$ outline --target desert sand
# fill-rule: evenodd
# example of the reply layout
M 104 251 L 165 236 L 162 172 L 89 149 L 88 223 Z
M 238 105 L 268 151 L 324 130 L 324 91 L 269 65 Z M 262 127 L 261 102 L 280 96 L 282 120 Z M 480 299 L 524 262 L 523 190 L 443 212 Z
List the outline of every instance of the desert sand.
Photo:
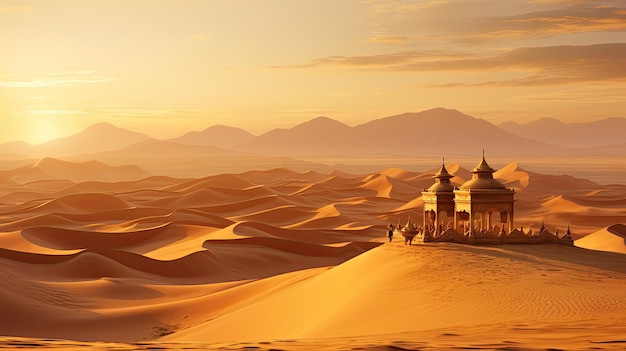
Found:
M 394 168 L 368 174 L 298 172 L 284 168 L 196 178 L 138 177 L 136 168 L 118 168 L 115 180 L 82 180 L 78 174 L 98 174 L 88 168 L 102 165 L 58 163 L 66 179 L 33 178 L 32 168 L 4 174 L 0 182 L 0 348 L 104 349 L 189 349 L 332 350 L 441 349 L 562 350 L 621 349 L 626 345 L 626 238 L 626 185 L 602 185 L 569 176 L 554 176 L 528 172 L 515 162 L 502 166 L 493 176 L 516 190 L 516 226 L 537 231 L 543 221 L 549 230 L 564 232 L 569 224 L 578 247 L 535 245 L 470 246 L 444 243 L 405 246 L 400 238 L 386 243 L 385 228 L 389 222 L 422 221 L 421 190 L 432 184 L 435 171 L 415 172 Z M 467 169 L 452 163 L 447 165 L 456 185 L 470 177 Z

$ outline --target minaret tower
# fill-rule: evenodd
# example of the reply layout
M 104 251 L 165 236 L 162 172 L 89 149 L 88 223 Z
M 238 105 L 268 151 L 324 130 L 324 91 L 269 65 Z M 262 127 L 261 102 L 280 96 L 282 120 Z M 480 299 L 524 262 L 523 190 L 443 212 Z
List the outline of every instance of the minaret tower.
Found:
M 440 234 L 445 230 L 445 219 L 449 218 L 453 219 L 454 211 L 454 187 L 449 180 L 454 177 L 449 174 L 445 166 L 445 158 L 440 169 L 434 176 L 436 182 L 429 188 L 421 193 L 424 205 L 424 215 L 423 228 L 429 228 L 431 233 Z

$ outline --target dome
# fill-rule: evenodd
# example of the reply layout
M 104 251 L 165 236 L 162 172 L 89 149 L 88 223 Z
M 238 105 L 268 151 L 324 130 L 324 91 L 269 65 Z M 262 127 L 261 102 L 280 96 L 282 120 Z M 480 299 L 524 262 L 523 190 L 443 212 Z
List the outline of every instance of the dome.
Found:
M 486 161 L 483 152 L 483 156 L 482 161 L 470 172 L 473 174 L 472 179 L 464 183 L 459 189 L 466 190 L 490 190 L 507 189 L 504 185 L 492 177 L 495 170 L 488 165 Z
M 462 185 L 460 189 L 464 190 L 468 190 L 470 189 L 474 190 L 481 189 L 489 190 L 500 189 L 507 189 L 504 185 L 498 181 L 492 178 L 481 178 L 474 176 L 473 178 Z
M 430 187 L 428 189 L 429 192 L 453 192 L 454 190 L 454 186 L 450 183 L 441 183 L 437 182 Z
M 435 175 L 435 183 L 430 187 L 428 189 L 429 192 L 454 192 L 454 186 L 450 182 L 450 180 L 453 176 L 449 174 L 443 163 L 441 168 Z

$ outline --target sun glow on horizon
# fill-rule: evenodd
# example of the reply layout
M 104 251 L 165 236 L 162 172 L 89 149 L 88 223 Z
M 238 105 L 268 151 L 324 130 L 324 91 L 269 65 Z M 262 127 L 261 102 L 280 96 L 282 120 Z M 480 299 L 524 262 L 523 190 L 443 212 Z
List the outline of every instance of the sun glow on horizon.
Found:
M 53 111 L 46 111 L 53 116 L 38 115 L 38 116 L 29 118 L 29 121 L 23 124 L 24 130 L 24 141 L 32 145 L 36 145 L 65 136 L 67 132 L 59 122 L 55 119 Z

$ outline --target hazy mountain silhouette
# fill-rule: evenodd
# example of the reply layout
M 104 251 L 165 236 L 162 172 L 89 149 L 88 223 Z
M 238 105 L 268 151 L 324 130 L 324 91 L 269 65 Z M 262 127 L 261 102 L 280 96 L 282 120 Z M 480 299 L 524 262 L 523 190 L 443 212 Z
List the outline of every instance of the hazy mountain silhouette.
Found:
M 565 148 L 521 137 L 505 131 L 486 121 L 466 115 L 456 110 L 438 108 L 416 113 L 407 113 L 374 120 L 354 127 L 350 127 L 328 118 L 317 118 L 288 129 L 275 129 L 237 147 L 242 150 L 253 151 L 264 154 L 277 154 L 293 156 L 332 155 L 384 155 L 447 154 L 480 153 L 482 149 L 489 149 L 492 153 L 513 154 L 520 154 L 552 152 L 563 152 Z
M 355 127 L 353 132 L 341 141 L 347 145 L 356 145 L 370 153 L 391 154 L 455 154 L 464 153 L 475 154 L 480 153 L 484 148 L 490 150 L 490 154 L 501 153 L 511 154 L 535 152 L 541 150 L 557 152 L 559 148 L 546 144 L 522 138 L 504 131 L 485 120 L 475 118 L 452 109 L 437 108 L 416 113 L 407 113 L 378 119 Z M 354 147 L 351 151 L 356 152 Z
M 626 142 L 623 143 L 615 145 L 609 145 L 596 147 L 588 149 L 586 150 L 589 152 L 595 154 L 600 154 L 605 155 L 603 154 L 612 155 L 626 155 Z
M 289 156 L 316 153 L 319 151 L 325 151 L 332 150 L 331 140 L 342 136 L 350 132 L 351 128 L 347 125 L 327 117 L 318 117 L 295 126 L 289 129 L 278 128 L 270 131 L 235 147 L 235 149 L 275 155 L 287 155 Z
M 112 164 L 135 164 L 151 173 L 179 177 L 193 177 L 204 176 L 208 174 L 231 173 L 240 172 L 251 169 L 267 169 L 279 166 L 297 170 L 322 169 L 327 170 L 328 166 L 285 157 L 265 156 L 248 152 L 229 150 L 213 146 L 189 145 L 169 141 L 147 140 L 116 150 L 90 154 L 77 155 L 71 158 L 77 160 L 86 160 L 95 159 Z
M 32 145 L 22 142 L 12 142 L 0 145 L 0 153 L 7 154 L 16 154 L 28 156 L 43 157 L 56 157 L 74 155 L 82 153 L 91 153 L 109 150 L 119 149 L 140 141 L 151 139 L 148 135 L 117 127 L 109 123 L 104 122 L 92 125 L 78 133 L 36 145 Z
M 148 135 L 121 128 L 105 122 L 95 124 L 76 134 L 48 142 L 37 146 L 52 155 L 56 156 L 105 151 L 118 149 L 141 141 L 151 139 Z
M 151 139 L 129 145 L 119 149 L 100 152 L 93 155 L 96 158 L 101 157 L 105 159 L 111 157 L 117 158 L 130 157 L 181 157 L 214 156 L 233 156 L 242 153 L 237 151 L 228 150 L 213 146 L 189 145 L 171 141 L 164 141 Z
M 34 154 L 36 148 L 32 145 L 23 141 L 17 141 L 15 142 L 11 142 L 0 144 L 0 153 L 3 159 L 13 159 L 22 157 Z
M 150 175 L 138 166 L 131 165 L 119 166 L 110 166 L 98 161 L 89 161 L 80 163 L 70 162 L 48 157 L 30 165 L 7 171 L 0 171 L 0 177 L 5 177 L 20 183 L 25 183 L 34 181 L 56 179 L 69 180 L 74 182 L 91 181 L 113 181 L 134 180 L 144 178 Z
M 587 148 L 600 146 L 621 144 L 626 142 L 626 118 L 610 118 L 597 121 L 582 123 L 565 123 L 553 118 L 543 118 L 526 124 L 519 124 L 515 122 L 506 122 L 499 125 L 499 127 L 507 131 L 530 139 L 543 141 L 549 143 L 575 148 Z
M 0 153 L 5 161 L 18 158 L 20 154 L 29 157 L 65 157 L 71 155 L 74 160 L 84 161 L 89 157 L 114 164 L 137 164 L 143 167 L 147 163 L 157 164 L 155 160 L 165 158 L 183 168 L 190 168 L 184 163 L 194 159 L 196 169 L 204 167 L 215 169 L 222 163 L 233 165 L 235 160 L 257 164 L 267 164 L 269 159 L 277 161 L 276 157 L 299 157 L 326 156 L 367 157 L 393 155 L 413 157 L 417 155 L 445 155 L 450 157 L 479 154 L 485 148 L 490 156 L 541 155 L 556 155 L 584 152 L 562 146 L 587 145 L 585 152 L 602 152 L 603 149 L 589 149 L 601 143 L 618 145 L 608 149 L 613 154 L 624 148 L 618 144 L 625 143 L 623 132 L 626 128 L 626 118 L 617 118 L 584 124 L 567 124 L 554 120 L 546 119 L 520 126 L 513 122 L 501 125 L 510 130 L 517 130 L 522 136 L 507 131 L 484 120 L 467 115 L 452 109 L 437 108 L 416 113 L 406 113 L 377 119 L 352 127 L 327 117 L 318 117 L 287 129 L 274 129 L 257 137 L 241 129 L 219 125 L 210 127 L 201 132 L 191 132 L 167 141 L 155 140 L 144 134 L 117 127 L 107 123 L 98 123 L 74 135 L 33 146 L 22 142 L 0 144 Z M 272 157 L 255 160 L 252 154 Z M 287 164 L 294 164 L 294 159 L 281 159 Z
M 182 144 L 208 146 L 215 146 L 223 148 L 227 148 L 247 142 L 256 136 L 242 129 L 238 128 L 221 125 L 214 125 L 202 131 L 195 131 L 189 132 L 179 137 L 167 140 L 168 141 L 174 142 Z

